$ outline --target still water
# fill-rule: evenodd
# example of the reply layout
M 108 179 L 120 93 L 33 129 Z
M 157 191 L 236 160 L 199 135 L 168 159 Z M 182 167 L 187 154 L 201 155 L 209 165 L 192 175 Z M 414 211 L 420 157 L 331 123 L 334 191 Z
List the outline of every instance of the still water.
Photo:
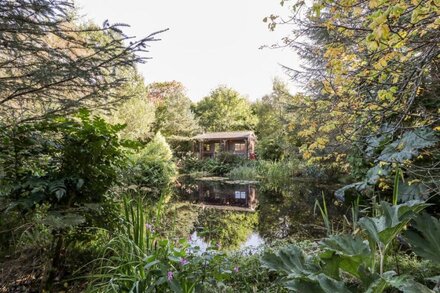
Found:
M 318 199 L 322 204 L 322 197 L 325 197 L 329 214 L 335 226 L 340 224 L 341 215 L 347 211 L 332 195 L 337 186 L 328 185 L 308 180 L 294 180 L 287 186 L 275 189 L 253 182 L 247 182 L 229 181 L 224 178 L 210 178 L 202 180 L 182 180 L 178 187 L 177 192 L 175 224 L 183 230 L 182 237 L 186 232 L 193 246 L 199 246 L 203 251 L 209 244 L 215 245 L 225 250 L 244 250 L 255 251 L 265 243 L 270 243 L 279 239 L 292 238 L 297 240 L 318 239 L 326 234 L 319 210 L 315 210 L 315 203 Z

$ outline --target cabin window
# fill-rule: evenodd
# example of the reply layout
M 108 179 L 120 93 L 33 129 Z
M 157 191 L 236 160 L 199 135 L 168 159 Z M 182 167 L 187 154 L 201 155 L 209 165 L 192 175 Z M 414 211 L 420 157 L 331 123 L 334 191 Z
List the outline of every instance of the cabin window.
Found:
M 244 143 L 235 143 L 234 146 L 234 151 L 239 152 L 245 152 L 246 150 L 246 144 Z
M 216 143 L 215 142 L 214 147 L 215 152 L 220 152 L 221 151 L 220 144 L 221 143 Z
M 245 199 L 246 197 L 246 192 L 240 191 L 235 191 L 235 199 Z
M 211 145 L 209 144 L 204 144 L 203 147 L 203 151 L 208 152 L 211 150 Z

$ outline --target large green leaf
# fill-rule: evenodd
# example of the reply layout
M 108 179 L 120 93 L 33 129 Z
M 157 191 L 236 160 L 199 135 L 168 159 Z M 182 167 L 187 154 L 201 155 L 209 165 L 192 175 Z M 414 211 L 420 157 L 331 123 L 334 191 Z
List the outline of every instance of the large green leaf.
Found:
M 387 271 L 382 276 L 378 276 L 376 280 L 369 285 L 365 292 L 368 293 L 381 293 L 386 289 L 391 287 L 399 290 L 404 293 L 434 293 L 429 288 L 415 281 L 410 277 L 406 275 L 397 276 L 396 272 L 392 271 Z
M 349 293 L 350 292 L 342 281 L 336 280 L 320 272 L 320 267 L 315 264 L 311 258 L 307 258 L 302 251 L 298 247 L 291 245 L 275 253 L 269 253 L 264 255 L 262 259 L 262 266 L 274 271 L 283 272 L 287 275 L 282 281 L 286 288 L 295 292 L 322 292 L 326 293 L 343 292 Z
M 345 286 L 344 282 L 333 279 L 322 273 L 321 273 L 317 275 L 310 275 L 306 277 L 298 278 L 292 279 L 294 280 L 289 280 L 284 283 L 286 288 L 294 292 L 305 293 L 307 292 L 314 293 L 350 293 L 352 292 Z
M 281 271 L 292 277 L 299 277 L 315 273 L 319 270 L 319 267 L 313 263 L 311 259 L 305 256 L 301 249 L 294 245 L 291 245 L 279 250 L 275 253 L 268 253 L 263 256 L 261 260 L 262 266 L 274 271 Z
M 376 274 L 376 279 L 372 282 L 370 283 L 368 287 L 365 291 L 365 293 L 380 293 L 384 291 L 388 286 L 387 280 L 384 277 L 389 276 L 391 277 L 395 275 L 395 273 L 394 271 L 384 272 L 383 278 Z
M 385 273 L 383 277 L 386 281 L 388 285 L 401 291 L 405 293 L 432 293 L 434 292 L 427 287 L 413 280 L 410 276 L 404 275 L 397 276 L 393 275 L 389 275 Z
M 365 190 L 368 186 L 366 182 L 362 181 L 360 182 L 358 182 L 347 185 L 342 187 L 335 191 L 335 197 L 343 201 L 345 197 L 345 193 L 346 191 L 354 189 L 354 190 L 361 191 Z
M 321 273 L 317 275 L 310 275 L 306 277 L 300 277 L 289 280 L 284 283 L 286 288 L 294 292 L 304 293 L 308 292 L 313 293 L 348 293 L 352 292 L 345 286 L 344 282 L 336 280 L 327 276 Z
M 325 249 L 333 251 L 340 255 L 349 256 L 369 256 L 371 252 L 367 243 L 360 237 L 357 235 L 343 234 L 341 235 L 333 235 L 321 241 L 320 243 Z
M 410 201 L 406 203 L 398 205 L 392 205 L 383 201 L 381 204 L 382 216 L 378 217 L 364 217 L 359 220 L 359 224 L 365 231 L 372 240 L 379 244 L 386 246 L 403 230 L 410 220 L 414 218 L 423 209 L 429 205 L 420 201 Z
M 326 251 L 320 254 L 320 258 L 322 262 L 321 267 L 322 265 L 322 272 L 327 275 L 337 280 L 340 280 L 340 269 L 341 257 L 335 253 L 331 251 Z
M 285 288 L 293 292 L 301 292 L 320 293 L 325 292 L 321 289 L 320 284 L 316 282 L 307 278 L 296 278 L 294 279 L 283 282 Z
M 405 237 L 411 245 L 415 253 L 420 256 L 438 264 L 440 264 L 440 221 L 437 219 L 425 213 L 415 219 L 415 222 L 413 226 L 417 231 L 407 231 L 404 235 Z
M 321 245 L 325 250 L 327 252 L 320 256 L 324 263 L 324 268 L 329 270 L 329 273 L 332 277 L 337 278 L 335 270 L 341 269 L 346 272 L 352 274 L 353 276 L 360 277 L 359 268 L 362 264 L 367 266 L 371 263 L 372 257 L 369 245 L 360 236 L 344 234 L 342 235 L 333 235 L 328 238 L 321 241 Z M 335 252 L 332 254 L 328 254 L 328 252 Z
M 398 198 L 399 202 L 405 202 L 413 200 L 426 200 L 429 195 L 429 189 L 425 184 L 421 183 L 414 183 L 410 185 L 404 182 L 399 182 L 398 189 Z
M 418 155 L 422 149 L 432 147 L 439 143 L 440 138 L 431 128 L 422 128 L 404 133 L 402 137 L 387 145 L 382 151 L 376 161 L 377 164 L 368 170 L 363 181 L 354 183 L 343 187 L 334 192 L 336 197 L 343 199 L 346 191 L 352 189 L 362 191 L 373 185 L 377 184 L 380 178 L 390 175 L 391 171 L 390 163 L 402 163 L 413 158 Z M 417 198 L 418 193 L 423 193 L 423 189 L 420 191 L 421 186 L 414 186 L 408 189 L 399 198 L 404 201 Z M 373 155 L 374 149 L 379 147 L 388 140 L 384 137 L 379 141 L 373 138 L 369 144 L 366 151 L 371 155 Z M 381 164 L 381 162 L 386 162 L 389 164 Z M 415 193 L 409 193 L 413 191 Z
M 400 139 L 398 139 L 384 148 L 377 160 L 379 161 L 394 162 L 403 162 L 410 159 L 419 154 L 420 150 L 426 148 L 435 146 L 439 142 L 439 138 L 432 129 L 428 128 L 422 128 L 404 133 Z
M 380 178 L 388 176 L 390 173 L 391 169 L 389 165 L 384 165 L 378 164 L 368 170 L 365 176 L 365 180 L 367 184 L 371 185 L 375 185 L 379 180 Z
M 368 188 L 375 185 L 381 177 L 389 176 L 391 168 L 387 165 L 383 166 L 379 164 L 368 170 L 363 181 L 353 183 L 345 186 L 335 191 L 335 196 L 339 199 L 343 200 L 345 196 L 345 192 L 349 190 L 365 191 Z

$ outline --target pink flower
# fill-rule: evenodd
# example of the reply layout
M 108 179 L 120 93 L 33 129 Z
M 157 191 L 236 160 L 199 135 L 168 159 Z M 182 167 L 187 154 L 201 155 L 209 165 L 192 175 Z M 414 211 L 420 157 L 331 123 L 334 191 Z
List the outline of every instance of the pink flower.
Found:
M 167 276 L 168 281 L 172 281 L 173 279 L 174 273 L 172 271 L 168 271 Z
M 150 224 L 146 223 L 145 225 L 146 229 L 152 233 L 154 233 L 154 228 L 152 224 Z
M 236 273 L 240 272 L 239 271 L 239 267 L 234 267 L 233 271 Z
M 181 258 L 180 263 L 182 266 L 188 264 L 189 262 L 187 259 L 183 258 Z

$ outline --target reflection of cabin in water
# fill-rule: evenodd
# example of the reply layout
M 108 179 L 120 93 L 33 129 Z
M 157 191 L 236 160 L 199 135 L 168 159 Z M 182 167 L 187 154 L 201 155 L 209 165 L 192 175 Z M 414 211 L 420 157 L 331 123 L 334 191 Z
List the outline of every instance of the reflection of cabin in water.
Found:
M 198 152 L 200 159 L 209 158 L 215 158 L 220 153 L 224 152 L 229 153 L 251 159 L 255 159 L 255 149 L 256 137 L 253 131 L 233 131 L 231 132 L 214 132 L 201 134 L 194 137 L 193 138 L 197 143 L 194 150 Z
M 244 211 L 255 211 L 258 203 L 256 190 L 255 186 L 248 184 L 207 184 L 204 182 L 199 182 L 198 187 L 198 201 L 207 206 L 215 207 L 232 208 L 240 209 Z

